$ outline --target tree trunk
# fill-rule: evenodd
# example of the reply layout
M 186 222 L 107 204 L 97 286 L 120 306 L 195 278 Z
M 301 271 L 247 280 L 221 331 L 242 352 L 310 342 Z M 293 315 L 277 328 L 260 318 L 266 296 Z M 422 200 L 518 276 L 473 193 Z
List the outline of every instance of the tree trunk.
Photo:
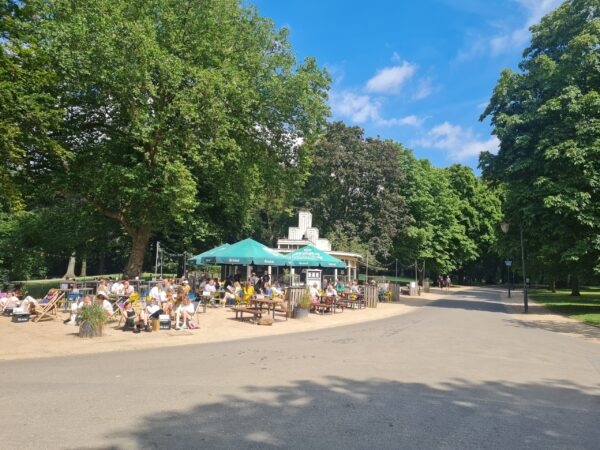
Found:
M 80 277 L 86 277 L 87 275 L 87 261 L 85 257 L 82 260 L 81 270 L 80 275 Z
M 68 279 L 66 278 L 71 278 L 71 279 L 75 278 L 75 273 L 76 257 L 75 252 L 73 252 L 69 259 L 68 267 L 66 272 L 63 278 Z
M 124 275 L 130 278 L 134 278 L 141 275 L 144 258 L 148 245 L 150 237 L 150 228 L 147 224 L 138 228 L 128 230 L 132 240 L 132 248 L 128 262 L 124 270 Z
M 575 274 L 571 276 L 571 296 L 580 296 L 579 281 L 578 276 L 579 275 Z
M 556 293 L 556 280 L 554 279 L 552 279 L 550 283 L 550 288 L 552 293 Z
M 100 276 L 101 275 L 105 274 L 106 270 L 106 255 L 104 251 L 100 251 L 97 272 Z

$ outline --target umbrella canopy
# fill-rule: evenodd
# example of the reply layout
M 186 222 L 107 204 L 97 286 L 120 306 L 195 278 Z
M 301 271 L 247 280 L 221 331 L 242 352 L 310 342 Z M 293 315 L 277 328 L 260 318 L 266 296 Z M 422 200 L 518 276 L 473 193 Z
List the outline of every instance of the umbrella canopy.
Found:
M 346 264 L 344 262 L 313 246 L 309 245 L 292 252 L 287 255 L 288 265 L 294 267 L 313 267 L 336 268 L 346 268 Z
M 226 243 L 207 251 L 195 256 L 187 261 L 188 263 L 201 265 L 206 263 L 205 259 L 213 256 L 217 254 L 225 249 L 231 245 Z
M 221 251 L 216 253 L 211 256 L 204 258 L 205 263 L 227 264 L 234 265 L 257 265 L 286 266 L 287 260 L 285 256 L 256 241 L 252 239 L 245 239 L 229 246 Z

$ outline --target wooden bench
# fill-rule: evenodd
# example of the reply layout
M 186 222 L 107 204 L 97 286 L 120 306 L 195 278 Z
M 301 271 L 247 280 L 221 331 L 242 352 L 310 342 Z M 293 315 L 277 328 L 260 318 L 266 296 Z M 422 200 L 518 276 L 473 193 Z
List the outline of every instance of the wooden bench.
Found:
M 318 312 L 325 313 L 326 313 L 328 308 L 330 313 L 334 313 L 335 309 L 335 305 L 331 304 L 314 304 L 312 305 L 315 309 L 315 312 L 320 311 Z
M 262 317 L 262 312 L 260 309 L 256 308 L 251 308 L 239 306 L 237 307 L 232 307 L 230 310 L 236 313 L 236 320 L 242 320 L 242 322 L 244 318 L 243 315 L 245 313 L 252 314 L 254 318 L 254 319 L 258 319 Z

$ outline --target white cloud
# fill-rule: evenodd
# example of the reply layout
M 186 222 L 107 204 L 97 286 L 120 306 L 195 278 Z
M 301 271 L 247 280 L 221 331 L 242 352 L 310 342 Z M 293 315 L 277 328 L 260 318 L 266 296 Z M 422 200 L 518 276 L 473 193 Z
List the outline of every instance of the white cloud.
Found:
M 458 62 L 465 61 L 484 54 L 489 53 L 494 56 L 516 49 L 522 50 L 528 44 L 530 37 L 530 33 L 529 28 L 540 21 L 544 16 L 559 6 L 563 0 L 512 0 L 526 10 L 526 18 L 524 24 L 516 29 L 505 29 L 501 32 L 491 37 L 471 36 L 468 48 L 460 51 L 456 58 Z
M 431 77 L 427 77 L 420 80 L 417 85 L 416 90 L 413 92 L 412 97 L 413 100 L 421 100 L 429 96 L 434 90 Z
M 395 94 L 400 92 L 403 86 L 415 73 L 417 69 L 417 66 L 406 61 L 399 65 L 384 68 L 378 71 L 376 75 L 369 80 L 366 85 L 366 91 L 370 93 Z
M 448 159 L 455 161 L 463 161 L 469 158 L 477 156 L 483 151 L 489 151 L 494 154 L 498 152 L 499 144 L 497 137 L 493 136 L 484 141 L 469 128 L 466 129 L 458 125 L 454 125 L 448 122 L 444 122 L 428 131 L 424 137 L 416 141 L 415 145 L 428 148 L 433 148 L 446 151 Z
M 387 119 L 381 116 L 382 103 L 378 100 L 366 94 L 359 94 L 349 91 L 334 92 L 330 93 L 330 102 L 334 115 L 341 118 L 348 119 L 352 122 L 358 124 L 363 124 L 369 122 L 379 126 L 409 126 L 418 127 L 422 125 L 424 120 L 414 115 L 410 115 L 402 118 L 391 118 Z

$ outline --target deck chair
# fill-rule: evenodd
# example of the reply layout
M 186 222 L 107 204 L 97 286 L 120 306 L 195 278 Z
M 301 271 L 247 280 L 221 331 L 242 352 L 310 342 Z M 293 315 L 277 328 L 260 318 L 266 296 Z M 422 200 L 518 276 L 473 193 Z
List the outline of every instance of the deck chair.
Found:
M 44 298 L 41 299 L 35 307 L 33 313 L 37 316 L 31 321 L 35 322 L 39 322 L 43 318 L 52 314 L 55 316 L 58 316 L 59 303 L 64 296 L 65 296 L 65 292 L 57 289 L 50 289 Z

